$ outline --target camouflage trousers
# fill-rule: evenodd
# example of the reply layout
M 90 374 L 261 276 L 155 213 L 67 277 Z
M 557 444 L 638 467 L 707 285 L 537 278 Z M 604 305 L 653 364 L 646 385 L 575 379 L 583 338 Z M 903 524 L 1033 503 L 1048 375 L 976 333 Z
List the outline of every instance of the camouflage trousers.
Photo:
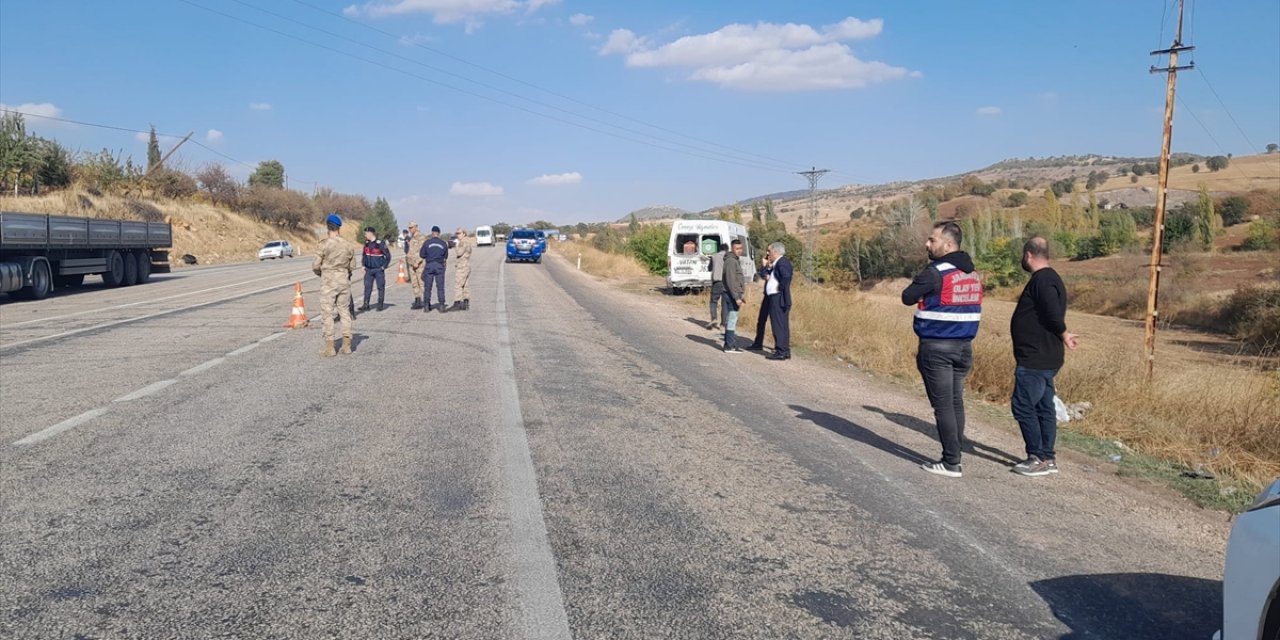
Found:
M 339 317 L 343 325 L 342 337 L 346 339 L 352 338 L 353 320 L 350 310 L 351 302 L 350 286 L 345 287 L 322 287 L 320 294 L 321 298 L 320 302 L 324 339 L 331 343 L 334 338 L 334 320 L 335 314 Z
M 416 267 L 410 265 L 408 268 L 408 276 L 414 292 L 415 299 L 422 299 L 424 292 L 424 282 L 421 264 Z
M 470 268 L 469 264 L 457 264 L 454 268 L 455 281 L 454 292 L 454 301 L 469 300 L 469 284 Z

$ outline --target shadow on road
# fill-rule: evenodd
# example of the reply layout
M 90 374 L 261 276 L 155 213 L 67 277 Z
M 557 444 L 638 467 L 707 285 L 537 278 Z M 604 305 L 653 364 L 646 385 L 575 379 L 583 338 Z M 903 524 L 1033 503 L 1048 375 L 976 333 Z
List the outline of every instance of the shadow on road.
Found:
M 936 426 L 914 416 L 886 411 L 878 407 L 864 405 L 863 409 L 883 416 L 890 421 L 901 426 L 931 437 L 937 437 Z M 1020 458 L 996 448 L 968 439 L 963 446 L 963 452 L 999 464 L 1006 465 L 1021 462 Z
M 927 457 L 896 442 L 887 439 L 866 428 L 856 424 L 844 418 L 829 413 L 817 411 L 798 405 L 789 405 L 790 409 L 796 412 L 799 419 L 809 421 L 823 428 L 850 439 L 876 448 L 912 463 L 922 463 L 930 461 Z
M 1082 640 L 1086 638 L 1111 638 L 1129 640 L 1204 640 L 1220 629 L 1222 608 L 1221 583 L 1215 580 L 1151 573 L 1120 574 L 1076 575 L 1031 582 L 1030 586 L 1050 607 L 1056 617 L 1072 630 L 1061 640 Z

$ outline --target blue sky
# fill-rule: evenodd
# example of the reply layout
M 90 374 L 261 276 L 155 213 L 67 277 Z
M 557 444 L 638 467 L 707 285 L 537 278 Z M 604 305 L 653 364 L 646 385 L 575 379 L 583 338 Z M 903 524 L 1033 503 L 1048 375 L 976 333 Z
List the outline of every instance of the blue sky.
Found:
M 192 131 L 208 149 L 190 145 L 178 152 L 187 169 L 218 160 L 243 177 L 250 171 L 208 150 L 251 164 L 274 157 L 286 164 L 292 187 L 309 191 L 314 184 L 388 198 L 400 219 L 448 225 L 545 219 L 563 223 L 617 218 L 641 205 L 670 204 L 696 210 L 755 195 L 804 187 L 794 170 L 817 166 L 834 170 L 822 186 L 951 175 L 1012 157 L 1092 153 L 1153 156 L 1159 149 L 1165 77 L 1149 75 L 1150 51 L 1170 44 L 1175 3 L 1168 0 L 878 2 L 484 0 L 253 0 L 6 0 L 0 4 L 0 104 L 91 123 L 180 134 Z M 1199 69 L 1180 75 L 1174 150 L 1244 155 L 1280 139 L 1280 4 L 1273 0 L 1189 1 L 1186 34 Z M 143 157 L 146 145 L 133 134 L 31 118 L 28 128 L 79 150 L 110 148 Z

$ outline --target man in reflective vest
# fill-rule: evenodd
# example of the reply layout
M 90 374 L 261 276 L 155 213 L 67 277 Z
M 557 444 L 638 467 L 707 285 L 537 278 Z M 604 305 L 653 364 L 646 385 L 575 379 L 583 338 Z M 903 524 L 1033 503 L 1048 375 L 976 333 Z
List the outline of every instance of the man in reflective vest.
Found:
M 965 417 L 963 394 L 965 380 L 972 367 L 971 342 L 978 332 L 984 288 L 969 255 L 959 249 L 962 242 L 962 232 L 955 222 L 947 221 L 935 225 L 925 245 L 931 262 L 902 293 L 902 303 L 918 306 L 912 326 L 919 339 L 917 362 L 934 415 L 943 451 L 941 460 L 922 465 L 924 470 L 939 475 L 958 478 L 962 476 L 961 450 L 964 440 Z

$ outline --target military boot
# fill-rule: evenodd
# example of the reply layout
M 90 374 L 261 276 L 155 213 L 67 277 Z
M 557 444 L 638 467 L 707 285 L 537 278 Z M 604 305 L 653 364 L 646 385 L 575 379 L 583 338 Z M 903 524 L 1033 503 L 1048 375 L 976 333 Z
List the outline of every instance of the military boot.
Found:
M 469 309 L 469 299 L 464 299 L 462 302 L 462 310 L 464 311 L 468 311 Z
M 380 312 L 385 310 L 385 305 L 383 302 L 379 302 L 377 306 L 377 311 Z
M 348 337 L 344 337 L 340 353 L 347 355 L 352 354 L 352 338 Z M 329 348 L 332 349 L 332 346 Z
M 358 311 L 363 312 L 367 312 L 371 310 L 370 304 L 366 302 L 362 306 L 358 308 Z
M 336 356 L 335 348 L 334 347 L 334 343 L 332 339 L 325 339 L 325 345 L 320 354 L 323 357 L 332 357 Z
M 448 309 L 448 311 L 459 311 L 463 310 L 461 301 L 455 301 Z
M 413 304 L 411 306 L 411 310 L 419 310 L 423 308 L 423 303 L 421 298 L 415 297 Z
M 447 312 L 447 308 L 445 306 L 443 302 L 442 302 L 437 305 L 437 309 L 440 313 L 444 313 Z

